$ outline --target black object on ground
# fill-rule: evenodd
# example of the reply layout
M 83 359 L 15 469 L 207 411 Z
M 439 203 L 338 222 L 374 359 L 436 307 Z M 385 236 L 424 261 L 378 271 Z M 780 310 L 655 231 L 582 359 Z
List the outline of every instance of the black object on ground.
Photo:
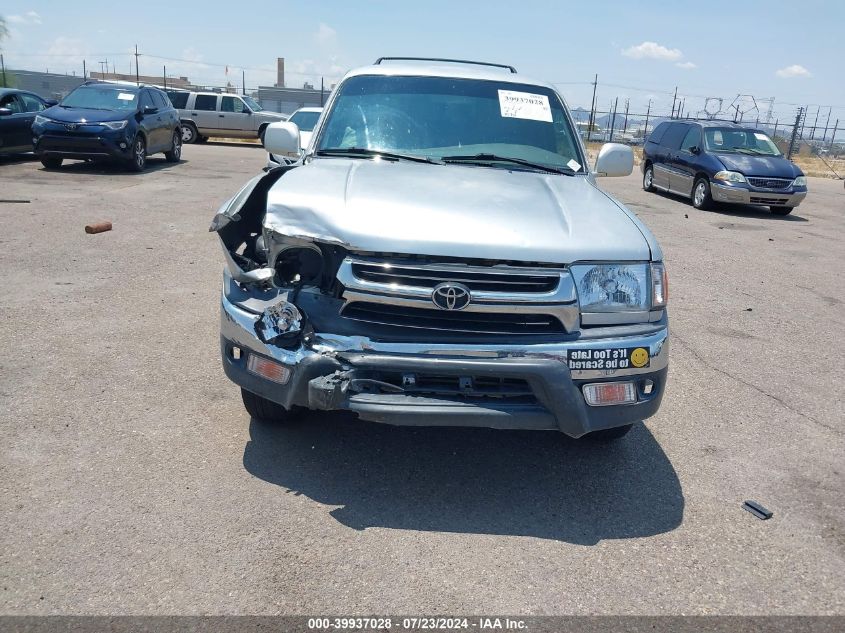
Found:
M 755 501 L 748 500 L 743 503 L 742 508 L 749 512 L 761 520 L 766 520 L 772 517 L 773 513 L 769 510 Z

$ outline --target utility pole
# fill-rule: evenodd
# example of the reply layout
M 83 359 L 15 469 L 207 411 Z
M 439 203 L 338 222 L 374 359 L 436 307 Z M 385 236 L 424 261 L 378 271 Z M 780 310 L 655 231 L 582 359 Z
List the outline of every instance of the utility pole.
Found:
M 324 77 L 321 77 L 320 101 L 321 108 L 324 104 Z
M 775 126 L 774 125 L 773 140 L 775 140 L 776 142 L 777 131 L 779 119 L 776 119 Z
M 246 96 L 245 79 L 245 69 L 242 69 L 242 94 Z
M 675 108 L 677 96 L 677 87 L 676 85 L 673 98 L 672 111 L 670 118 L 675 118 Z
M 801 129 L 799 135 L 802 140 L 803 138 L 804 129 L 806 122 L 806 117 L 805 115 L 801 123 Z M 808 110 L 809 106 L 805 106 L 802 110 L 806 116 L 806 114 L 807 110 Z
M 87 80 L 87 75 L 86 62 L 83 58 L 83 81 Z
M 832 150 L 832 147 L 834 143 L 838 127 L 839 122 L 838 118 L 835 123 L 832 136 L 829 147 L 829 151 Z
M 644 141 L 645 139 L 648 135 L 648 126 L 650 111 L 650 109 L 652 101 L 653 100 L 649 99 L 646 116 L 645 122 L 645 126 L 643 132 L 643 137 Z
M 818 121 L 820 106 L 817 106 L 817 111 L 813 127 L 811 133 L 811 140 L 815 139 L 814 138 L 815 133 Z
M 787 159 L 791 159 L 795 148 L 795 144 L 796 138 L 798 134 L 799 125 L 802 121 L 802 119 L 804 112 L 804 108 L 802 107 L 798 109 L 795 121 L 787 155 Z
M 627 122 L 629 110 L 629 99 L 626 99 L 625 104 L 625 116 L 623 124 L 623 135 L 626 133 L 627 129 Z
M 594 118 L 595 114 L 595 102 L 596 98 L 597 78 L 597 73 L 593 83 L 593 91 L 591 103 L 591 108 L 589 120 L 588 124 L 587 139 L 588 143 L 591 139 L 591 134 L 592 128 L 595 122 Z
M 135 63 L 136 85 L 140 85 L 139 76 L 139 67 L 138 62 L 139 56 L 137 44 L 135 46 Z
M 831 106 L 828 113 L 827 120 L 825 126 L 822 142 L 826 141 L 826 136 L 829 125 L 832 108 L 832 106 Z
M 679 119 L 683 117 L 683 115 L 685 104 L 685 98 L 683 98 L 679 105 L 678 116 Z
M 618 104 L 618 96 L 617 96 L 614 103 L 613 110 L 609 142 L 613 142 L 613 136 L 615 129 L 615 123 Z
M 738 105 L 735 105 L 735 113 L 733 121 L 735 123 L 737 122 L 737 118 L 739 115 L 739 109 Z
M 166 80 L 166 65 L 163 65 L 163 81 L 164 89 L 166 92 L 167 87 Z
M 7 87 L 7 81 L 5 67 L 4 59 L 2 54 L 0 54 L 0 69 L 2 69 L 2 73 L 3 87 Z

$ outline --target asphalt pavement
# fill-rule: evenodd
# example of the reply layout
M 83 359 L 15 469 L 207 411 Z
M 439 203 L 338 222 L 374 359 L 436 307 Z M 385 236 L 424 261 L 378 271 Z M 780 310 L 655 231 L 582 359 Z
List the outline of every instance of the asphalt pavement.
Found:
M 845 462 L 843 452 L 845 330 L 845 192 L 841 181 L 810 178 L 808 199 L 787 218 L 754 207 L 698 211 L 678 197 L 642 192 L 639 174 L 600 183 L 647 222 L 663 245 L 670 276 L 671 362 L 668 388 L 660 413 L 613 446 L 597 446 L 546 433 L 386 427 L 341 415 L 313 414 L 294 427 L 276 428 L 251 421 L 220 365 L 218 329 L 222 252 L 208 225 L 218 205 L 264 165 L 264 152 L 257 146 L 213 143 L 185 147 L 181 165 L 153 159 L 143 175 L 78 162 L 51 173 L 32 159 L 0 159 L 0 319 L 0 614 L 436 614 L 461 613 L 560 614 L 845 614 Z M 745 500 L 754 499 L 775 513 L 766 522 L 741 509 Z M 83 226 L 100 219 L 113 221 L 113 231 L 88 236 Z

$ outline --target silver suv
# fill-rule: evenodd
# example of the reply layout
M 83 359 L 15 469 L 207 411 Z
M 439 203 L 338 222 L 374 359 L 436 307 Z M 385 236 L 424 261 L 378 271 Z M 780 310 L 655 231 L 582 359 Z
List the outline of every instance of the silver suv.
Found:
M 282 421 L 303 410 L 353 410 L 361 419 L 403 425 L 469 426 L 560 431 L 573 437 L 617 438 L 657 411 L 666 386 L 668 363 L 667 279 L 661 250 L 651 232 L 627 208 L 597 187 L 595 177 L 629 175 L 634 159 L 629 147 L 609 143 L 602 148 L 592 171 L 565 102 L 550 84 L 525 78 L 508 66 L 441 60 L 382 58 L 371 66 L 349 72 L 332 94 L 304 158 L 254 178 L 220 208 L 211 225 L 221 240 L 227 265 L 223 275 L 221 345 L 224 371 L 241 389 L 246 410 L 256 419 Z M 294 123 L 270 125 L 264 143 L 276 155 L 299 156 L 301 139 Z
M 262 142 L 267 125 L 275 122 L 286 121 L 288 117 L 282 114 L 265 110 L 253 98 L 246 95 L 206 92 L 168 91 L 168 96 L 180 115 L 183 143 L 203 142 L 211 137 L 246 138 L 260 138 Z

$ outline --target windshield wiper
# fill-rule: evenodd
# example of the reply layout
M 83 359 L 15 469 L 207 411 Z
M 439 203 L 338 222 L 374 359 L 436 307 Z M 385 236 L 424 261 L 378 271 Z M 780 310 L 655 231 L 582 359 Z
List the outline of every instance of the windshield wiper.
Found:
M 416 162 L 435 164 L 441 164 L 440 162 L 429 157 L 388 152 L 366 148 L 352 147 L 348 148 L 329 148 L 317 150 L 314 155 L 321 156 L 348 156 L 379 157 L 388 160 L 406 160 Z
M 487 153 L 480 153 L 473 155 L 462 155 L 444 156 L 440 159 L 446 163 L 451 163 L 484 164 L 498 162 L 503 162 L 515 164 L 550 173 L 569 175 L 574 175 L 576 171 L 562 167 L 555 167 L 522 159 L 503 156 Z

